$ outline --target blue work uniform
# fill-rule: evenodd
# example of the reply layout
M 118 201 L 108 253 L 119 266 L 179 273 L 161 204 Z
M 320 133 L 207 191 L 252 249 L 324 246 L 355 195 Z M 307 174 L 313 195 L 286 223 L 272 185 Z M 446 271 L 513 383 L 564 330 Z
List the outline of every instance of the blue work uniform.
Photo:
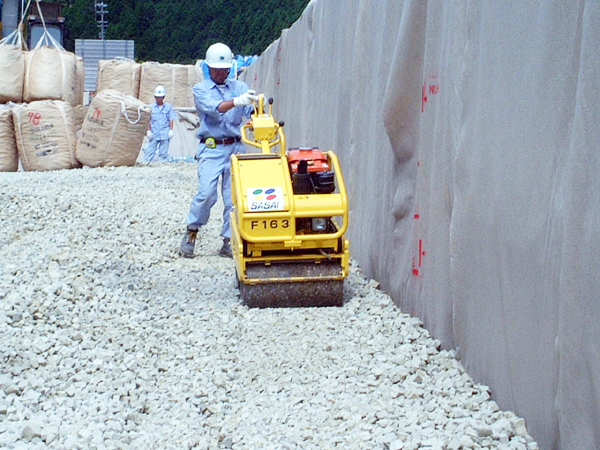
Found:
M 221 236 L 225 238 L 230 238 L 230 213 L 232 208 L 231 187 L 231 171 L 230 156 L 243 151 L 244 145 L 240 141 L 241 127 L 245 118 L 249 118 L 254 109 L 254 105 L 235 107 L 224 113 L 220 113 L 217 108 L 224 101 L 233 99 L 248 90 L 248 84 L 238 80 L 227 80 L 224 85 L 218 86 L 210 77 L 192 87 L 196 110 L 201 122 L 197 135 L 200 140 L 197 152 L 199 185 L 198 192 L 192 199 L 189 213 L 186 220 L 189 229 L 197 229 L 206 224 L 209 218 L 211 209 L 217 201 L 218 179 L 222 176 L 222 186 L 221 190 L 224 206 Z M 216 147 L 210 148 L 205 142 L 209 137 L 217 141 Z
M 170 121 L 176 119 L 176 115 L 170 103 L 165 102 L 159 106 L 155 101 L 150 105 L 152 109 L 151 122 L 151 130 L 153 134 L 153 139 L 149 141 L 144 151 L 145 155 L 145 161 L 149 162 L 153 160 L 158 150 L 158 158 L 161 162 L 167 160 L 170 140 L 168 135 L 170 128 Z

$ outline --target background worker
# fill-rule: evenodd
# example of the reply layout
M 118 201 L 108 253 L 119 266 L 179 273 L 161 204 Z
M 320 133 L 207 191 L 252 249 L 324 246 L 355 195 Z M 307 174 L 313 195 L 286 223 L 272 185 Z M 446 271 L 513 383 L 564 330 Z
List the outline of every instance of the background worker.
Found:
M 173 128 L 176 115 L 170 103 L 164 101 L 166 90 L 162 85 L 157 85 L 154 92 L 155 102 L 151 103 L 152 112 L 150 126 L 147 132 L 148 144 L 144 150 L 145 156 L 145 161 L 152 162 L 158 150 L 158 161 L 166 161 L 168 157 L 170 140 L 173 136 Z
M 217 191 L 219 177 L 222 183 L 221 192 L 224 205 L 222 230 L 223 244 L 219 254 L 230 258 L 232 254 L 229 242 L 231 233 L 230 226 L 230 213 L 232 208 L 231 189 L 231 169 L 230 156 L 239 153 L 244 149 L 240 136 L 244 118 L 249 118 L 254 108 L 253 103 L 257 98 L 255 91 L 249 89 L 246 83 L 228 78 L 232 65 L 233 54 L 228 46 L 221 43 L 210 45 L 206 53 L 205 62 L 209 69 L 210 78 L 204 80 L 193 87 L 195 105 L 201 124 L 198 132 L 199 144 L 197 152 L 199 185 L 198 193 L 193 197 L 187 219 L 187 229 L 180 247 L 180 256 L 193 257 L 197 233 L 199 228 L 208 222 L 210 211 L 218 199 Z

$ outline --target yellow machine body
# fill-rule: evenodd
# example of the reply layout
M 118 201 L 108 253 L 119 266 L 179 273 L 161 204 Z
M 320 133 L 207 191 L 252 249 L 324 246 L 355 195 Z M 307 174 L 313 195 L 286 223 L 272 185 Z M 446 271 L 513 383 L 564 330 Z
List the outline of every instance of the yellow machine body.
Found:
M 242 127 L 242 141 L 257 151 L 232 156 L 232 191 L 233 209 L 231 215 L 232 238 L 231 242 L 239 285 L 243 302 L 252 307 L 313 306 L 338 306 L 343 304 L 343 281 L 349 270 L 349 242 L 344 236 L 348 226 L 348 202 L 342 172 L 336 155 L 331 150 L 324 153 L 335 178 L 335 191 L 328 193 L 294 193 L 293 174 L 286 153 L 283 125 L 275 122 L 269 103 L 269 111 L 265 112 L 265 98 L 261 93 L 249 123 Z

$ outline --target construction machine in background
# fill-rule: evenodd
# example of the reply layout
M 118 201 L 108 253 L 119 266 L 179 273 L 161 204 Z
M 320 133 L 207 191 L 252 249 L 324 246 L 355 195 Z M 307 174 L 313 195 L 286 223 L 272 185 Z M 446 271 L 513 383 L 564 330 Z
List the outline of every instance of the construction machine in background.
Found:
M 65 19 L 62 15 L 62 5 L 55 2 L 45 1 L 34 2 L 32 4 L 23 0 L 0 0 L 0 29 L 2 38 L 8 37 L 12 33 L 19 29 L 26 43 L 27 48 L 33 49 L 46 32 L 60 45 L 64 47 L 65 35 Z
M 268 103 L 268 112 L 264 94 L 260 94 L 250 121 L 242 127 L 242 140 L 247 146 L 247 153 L 231 156 L 232 190 L 233 209 L 231 213 L 231 245 L 242 302 L 250 307 L 310 307 L 343 305 L 343 282 L 349 271 L 349 242 L 345 237 L 349 217 L 347 194 L 338 158 L 333 151 L 324 152 L 310 146 L 286 150 L 283 123 L 277 123 L 272 114 L 272 98 Z

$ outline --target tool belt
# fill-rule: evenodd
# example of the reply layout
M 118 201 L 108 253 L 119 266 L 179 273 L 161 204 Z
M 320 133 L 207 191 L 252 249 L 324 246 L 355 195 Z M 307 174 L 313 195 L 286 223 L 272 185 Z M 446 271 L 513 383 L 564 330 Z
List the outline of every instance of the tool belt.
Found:
M 232 137 L 221 139 L 217 139 L 209 137 L 207 138 L 203 138 L 199 141 L 202 143 L 205 143 L 223 145 L 230 145 L 241 141 L 241 137 Z

